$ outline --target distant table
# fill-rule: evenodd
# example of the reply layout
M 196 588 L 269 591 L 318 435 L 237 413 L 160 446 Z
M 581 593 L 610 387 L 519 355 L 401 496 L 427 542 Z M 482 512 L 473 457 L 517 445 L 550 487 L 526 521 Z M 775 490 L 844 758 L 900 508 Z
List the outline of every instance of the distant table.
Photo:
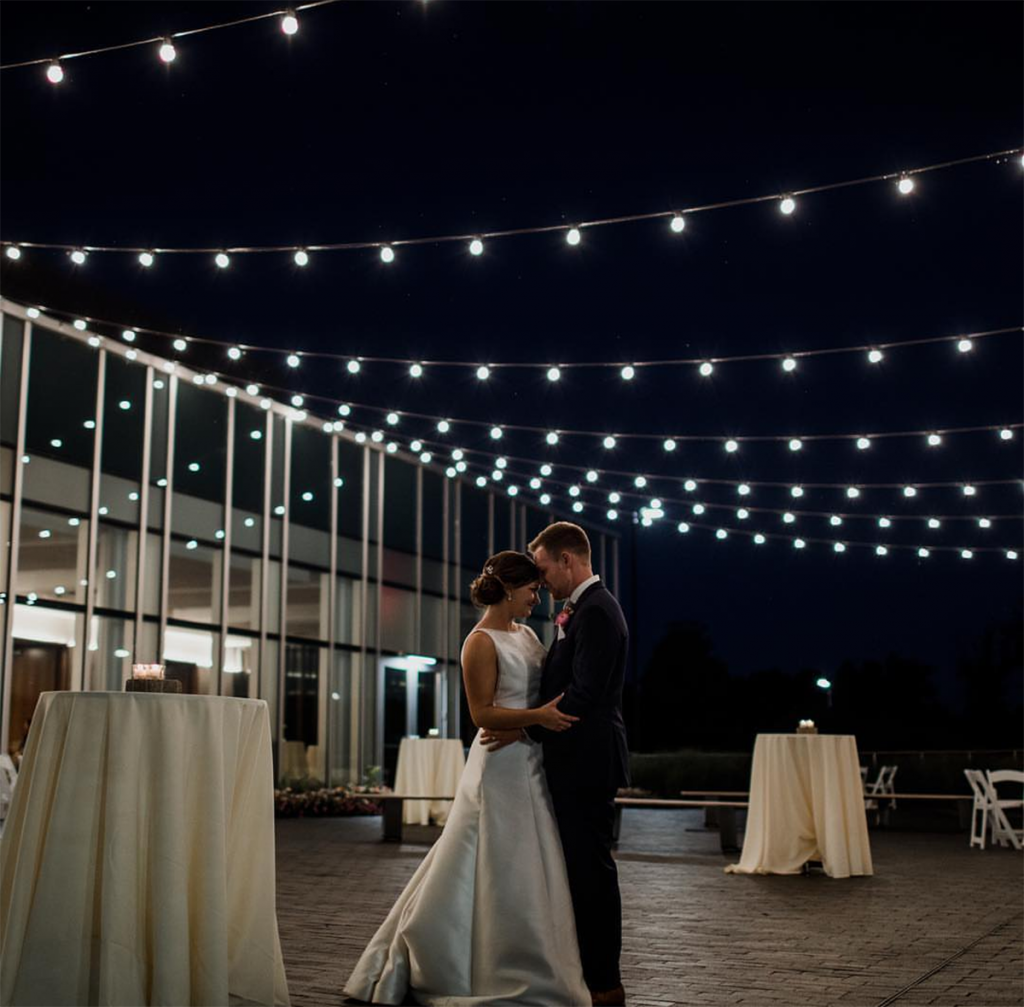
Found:
M 853 736 L 829 735 L 767 734 L 756 737 L 753 757 L 747 823 L 740 863 L 725 868 L 730 873 L 767 874 L 797 874 L 808 860 L 820 860 L 826 873 L 833 878 L 873 875 L 873 871 L 856 740 Z
M 239 1000 L 268 1005 L 288 1005 L 288 993 L 276 922 L 273 776 L 267 703 L 233 698 L 133 693 L 60 692 L 40 696 L 0 848 L 0 1001 L 5 1004 L 222 1005 Z
M 457 739 L 423 738 L 406 737 L 400 741 L 394 787 L 395 794 L 432 796 L 449 795 L 454 796 L 465 765 L 465 756 L 461 741 Z M 437 824 L 443 824 L 448 816 L 451 802 L 404 801 L 403 820 L 404 824 L 428 824 L 432 818 Z

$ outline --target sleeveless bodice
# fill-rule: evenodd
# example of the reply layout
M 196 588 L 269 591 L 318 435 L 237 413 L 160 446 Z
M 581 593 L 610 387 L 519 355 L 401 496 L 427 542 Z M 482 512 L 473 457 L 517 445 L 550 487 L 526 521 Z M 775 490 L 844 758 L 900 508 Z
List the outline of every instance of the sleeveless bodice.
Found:
M 517 630 L 510 632 L 480 628 L 475 631 L 485 633 L 491 638 L 497 652 L 498 678 L 495 694 L 495 704 L 509 709 L 525 709 L 536 705 L 540 691 L 540 682 L 546 650 L 532 630 L 524 625 Z

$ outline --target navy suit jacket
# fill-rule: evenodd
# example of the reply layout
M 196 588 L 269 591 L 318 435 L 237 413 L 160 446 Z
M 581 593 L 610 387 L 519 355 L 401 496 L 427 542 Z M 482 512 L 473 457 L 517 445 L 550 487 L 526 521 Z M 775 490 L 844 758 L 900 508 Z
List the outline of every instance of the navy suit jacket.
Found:
M 565 629 L 565 638 L 552 643 L 542 673 L 540 703 L 545 703 L 564 692 L 558 709 L 581 719 L 565 732 L 554 732 L 538 726 L 529 728 L 530 736 L 543 743 L 546 774 L 552 790 L 613 790 L 629 785 L 628 749 L 622 710 L 622 697 L 628 648 L 628 629 L 618 602 L 600 581 L 583 591 Z

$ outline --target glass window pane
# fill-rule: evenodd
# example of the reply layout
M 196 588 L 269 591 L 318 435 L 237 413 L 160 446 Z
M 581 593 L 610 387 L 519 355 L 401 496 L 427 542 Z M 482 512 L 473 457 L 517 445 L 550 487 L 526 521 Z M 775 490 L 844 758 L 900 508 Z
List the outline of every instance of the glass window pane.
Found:
M 222 395 L 202 390 L 190 383 L 179 382 L 176 421 L 174 468 L 174 498 L 172 510 L 172 529 L 180 534 L 212 542 L 223 536 L 223 496 L 225 484 L 226 450 L 226 400 Z
M 136 581 L 138 532 L 100 522 L 98 533 L 96 572 L 97 582 L 96 605 L 101 608 L 111 608 L 129 612 L 134 611 L 136 599 Z
M 361 642 L 362 594 L 362 582 L 345 577 L 338 577 L 336 592 L 336 619 L 335 624 L 336 642 L 359 646 Z
M 330 733 L 331 764 L 327 781 L 328 786 L 343 786 L 358 782 L 358 760 L 359 702 L 356 678 L 353 670 L 359 666 L 359 655 L 340 650 L 335 652 L 330 688 L 328 711 L 328 729 Z
M 461 496 L 461 560 L 464 566 L 472 570 L 481 571 L 488 557 L 488 493 L 463 485 Z
M 382 649 L 402 653 L 416 652 L 415 625 L 415 593 L 386 586 L 382 586 L 381 591 Z
M 287 635 L 304 637 L 326 641 L 328 635 L 327 612 L 329 572 L 313 570 L 289 564 L 287 600 L 288 627 Z
M 166 668 L 165 676 L 182 682 L 182 692 L 190 694 L 213 695 L 217 690 L 215 667 L 218 634 L 173 626 L 167 626 L 162 658 Z
M 222 695 L 238 698 L 256 697 L 258 674 L 259 640 L 254 637 L 235 634 L 227 634 L 225 640 L 224 658 L 222 664 Z
M 85 688 L 94 691 L 122 691 L 124 681 L 131 676 L 134 626 L 130 620 L 95 615 L 91 620 L 85 674 Z
M 144 432 L 144 415 L 146 370 L 108 353 L 106 359 L 101 462 L 100 499 L 101 515 L 131 523 L 138 523 Z
M 423 471 L 423 555 L 440 561 L 443 557 L 443 486 L 444 478 L 438 473 L 428 470 Z M 464 488 L 463 493 L 464 499 L 468 494 Z
M 411 554 L 416 552 L 416 469 L 411 465 L 390 457 L 385 458 L 384 537 L 385 546 Z M 385 571 L 385 579 L 389 579 Z
M 229 589 L 228 625 L 234 628 L 259 630 L 260 584 L 260 574 L 261 560 L 248 555 L 243 555 L 232 550 Z
M 87 559 L 87 538 L 88 522 L 75 517 L 70 518 L 24 506 L 21 513 L 20 543 L 16 593 L 24 598 L 34 594 L 39 599 L 85 603 L 85 590 L 81 582 L 84 578 Z
M 236 402 L 234 445 L 234 468 L 232 488 L 233 504 L 232 523 L 232 549 L 243 549 L 255 554 L 262 554 L 262 534 L 263 496 L 265 483 L 266 415 L 264 411 Z
M 354 540 L 360 540 L 362 535 L 362 510 L 363 461 L 365 448 L 340 438 L 338 444 L 339 458 L 339 478 L 342 482 L 339 492 L 339 534 Z
M 323 778 L 322 755 L 319 743 L 319 684 L 321 672 L 326 664 L 326 648 L 311 644 L 288 643 L 286 648 L 284 727 L 284 742 L 281 747 L 281 777 L 287 779 L 306 777 Z
M 220 620 L 220 576 L 223 553 L 221 549 L 200 544 L 194 539 L 183 541 L 172 539 L 170 546 L 168 609 L 168 618 L 198 623 L 217 624 Z

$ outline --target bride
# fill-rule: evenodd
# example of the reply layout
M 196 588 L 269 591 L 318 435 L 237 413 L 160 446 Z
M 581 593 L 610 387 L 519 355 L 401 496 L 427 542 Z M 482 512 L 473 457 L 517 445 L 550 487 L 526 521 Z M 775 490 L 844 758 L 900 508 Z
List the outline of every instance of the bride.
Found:
M 541 746 L 528 738 L 491 752 L 483 745 L 477 732 L 442 836 L 431 849 L 360 958 L 343 991 L 349 996 L 373 1003 L 400 1004 L 408 997 L 424 1005 L 589 1004 L 592 999 L 583 978 L 564 858 L 544 772 Z M 470 588 L 473 603 L 486 611 L 462 646 L 462 666 L 470 712 L 477 728 L 500 731 L 538 725 L 557 731 L 570 730 L 575 719 L 557 710 L 560 695 L 544 706 L 536 706 L 545 649 L 531 628 L 514 620 L 528 617 L 539 601 L 540 573 L 528 555 L 508 550 L 493 556 Z

